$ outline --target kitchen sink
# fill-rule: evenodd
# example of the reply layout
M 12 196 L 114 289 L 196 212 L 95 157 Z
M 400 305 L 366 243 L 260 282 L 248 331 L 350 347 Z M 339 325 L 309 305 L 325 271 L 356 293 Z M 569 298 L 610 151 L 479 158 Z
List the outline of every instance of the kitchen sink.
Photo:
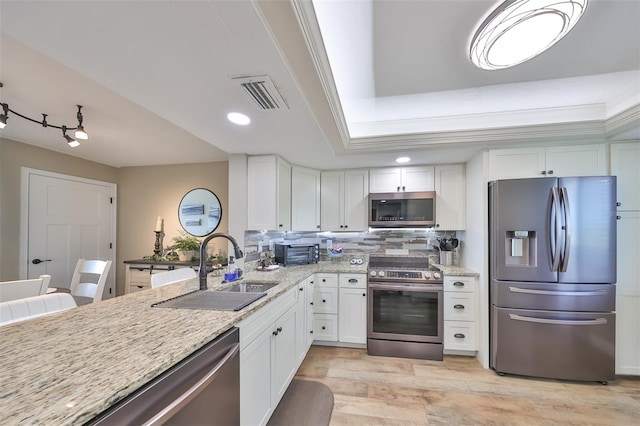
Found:
M 268 290 L 280 284 L 279 283 L 259 281 L 245 281 L 235 284 L 230 287 L 224 289 L 223 291 L 228 292 L 255 293 L 265 292 Z

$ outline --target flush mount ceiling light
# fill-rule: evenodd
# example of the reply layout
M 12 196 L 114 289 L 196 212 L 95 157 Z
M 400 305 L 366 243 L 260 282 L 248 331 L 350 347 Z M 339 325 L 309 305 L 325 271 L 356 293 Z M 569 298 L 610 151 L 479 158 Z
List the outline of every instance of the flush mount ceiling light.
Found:
M 42 120 L 40 121 L 21 114 L 10 108 L 7 103 L 0 103 L 2 107 L 2 114 L 0 114 L 0 129 L 4 129 L 6 127 L 9 116 L 9 112 L 17 116 L 42 126 L 43 127 L 51 127 L 61 129 L 65 140 L 70 147 L 76 147 L 80 145 L 77 139 L 87 140 L 88 136 L 84 129 L 83 124 L 82 106 L 78 105 L 77 117 L 78 123 L 77 127 L 69 127 L 65 125 L 59 126 L 47 123 L 47 114 L 42 113 Z M 67 130 L 75 130 L 74 139 L 66 134 Z M 0 83 L 0 88 L 4 86 Z
M 235 124 L 240 125 L 247 125 L 251 122 L 250 118 L 246 115 L 241 113 L 233 112 L 232 112 L 227 115 L 228 120 Z
M 583 14 L 587 6 L 588 0 L 506 0 L 497 7 L 481 24 L 472 39 L 470 49 L 470 58 L 473 64 L 482 69 L 493 70 L 508 68 L 526 61 L 540 54 L 552 46 L 566 35 L 572 29 Z
M 398 163 L 406 163 L 410 161 L 411 160 L 410 157 L 406 156 L 402 156 L 397 158 L 394 160 Z

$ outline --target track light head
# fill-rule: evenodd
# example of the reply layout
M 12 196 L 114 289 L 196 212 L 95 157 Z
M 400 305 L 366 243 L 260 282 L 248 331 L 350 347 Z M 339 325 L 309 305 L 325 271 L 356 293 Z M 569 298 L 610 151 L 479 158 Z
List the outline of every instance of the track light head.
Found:
M 88 135 L 85 131 L 82 122 L 83 124 L 83 116 L 81 111 L 82 109 L 82 105 L 77 105 L 78 109 L 77 116 L 78 121 L 78 125 L 75 131 L 74 135 L 76 139 L 86 140 L 88 139 Z
M 0 116 L 0 129 L 4 129 L 6 126 L 8 117 L 8 113 L 9 109 L 8 104 L 3 103 L 2 106 L 3 112 Z
M 73 148 L 79 146 L 80 144 L 79 142 L 66 134 L 67 128 L 67 127 L 63 125 L 62 128 L 63 135 L 69 146 Z

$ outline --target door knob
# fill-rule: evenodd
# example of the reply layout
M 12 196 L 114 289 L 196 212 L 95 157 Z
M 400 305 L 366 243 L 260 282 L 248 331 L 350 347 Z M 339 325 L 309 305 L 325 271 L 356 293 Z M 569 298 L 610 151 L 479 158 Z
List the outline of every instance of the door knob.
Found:
M 50 259 L 42 260 L 37 258 L 32 260 L 32 264 L 36 264 L 35 265 L 45 262 L 48 262 L 52 260 Z

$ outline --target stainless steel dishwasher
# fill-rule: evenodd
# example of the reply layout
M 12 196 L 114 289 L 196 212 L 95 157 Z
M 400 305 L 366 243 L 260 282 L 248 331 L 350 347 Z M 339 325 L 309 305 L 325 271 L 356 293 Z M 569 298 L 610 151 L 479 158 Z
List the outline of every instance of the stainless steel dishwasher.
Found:
M 237 328 L 233 328 L 228 331 L 143 386 L 132 394 L 105 411 L 89 422 L 88 425 L 210 425 L 240 425 L 239 359 L 239 332 Z

